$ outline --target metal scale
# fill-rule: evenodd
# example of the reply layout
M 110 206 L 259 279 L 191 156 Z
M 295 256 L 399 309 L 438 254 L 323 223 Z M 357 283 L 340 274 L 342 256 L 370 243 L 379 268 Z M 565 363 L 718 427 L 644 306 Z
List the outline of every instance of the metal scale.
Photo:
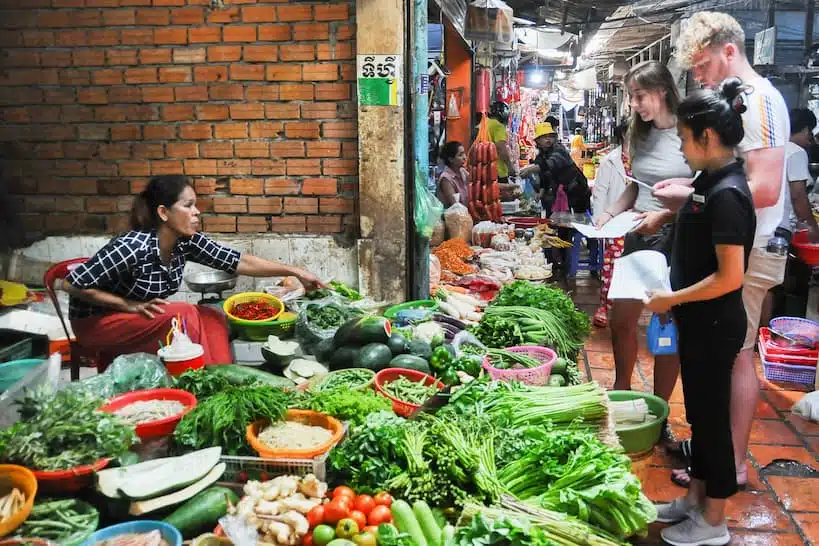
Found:
M 201 298 L 197 304 L 200 305 L 205 305 L 222 310 L 222 305 L 224 301 L 222 294 L 225 291 L 233 289 L 236 285 L 238 276 L 220 271 L 206 271 L 192 274 L 185 277 L 185 282 L 190 289 L 201 294 Z M 207 294 L 213 294 L 214 296 L 209 298 Z

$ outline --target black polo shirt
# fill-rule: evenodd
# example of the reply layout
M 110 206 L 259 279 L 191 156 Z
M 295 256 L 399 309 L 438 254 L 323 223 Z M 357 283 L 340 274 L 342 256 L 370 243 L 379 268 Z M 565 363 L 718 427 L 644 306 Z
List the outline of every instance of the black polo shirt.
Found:
M 745 250 L 745 269 L 753 245 L 756 226 L 756 217 L 751 193 L 746 180 L 742 159 L 712 173 L 703 172 L 693 182 L 694 191 L 677 215 L 671 261 L 671 287 L 676 291 L 693 285 L 717 271 L 718 265 L 715 245 L 743 245 Z M 705 304 L 732 307 L 736 305 L 742 306 L 741 288 L 713 300 L 685 304 L 679 307 L 680 311 L 693 310 Z

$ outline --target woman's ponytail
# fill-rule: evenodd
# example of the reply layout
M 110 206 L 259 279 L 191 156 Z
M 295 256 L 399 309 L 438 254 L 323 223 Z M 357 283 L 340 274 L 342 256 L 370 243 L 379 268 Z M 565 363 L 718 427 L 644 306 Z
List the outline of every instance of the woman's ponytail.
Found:
M 723 145 L 733 147 L 739 144 L 744 137 L 744 130 L 741 115 L 746 109 L 742 96 L 746 89 L 739 78 L 729 78 L 722 83 L 717 90 L 700 89 L 687 96 L 680 105 L 677 111 L 678 118 L 681 123 L 690 128 L 695 138 L 700 138 L 707 129 L 712 129 L 719 137 Z
M 161 222 L 158 212 L 158 207 L 163 206 L 169 209 L 178 201 L 182 191 L 191 184 L 186 177 L 179 175 L 164 175 L 152 178 L 145 189 L 135 199 L 131 210 L 130 221 L 132 229 L 138 231 L 150 231 L 158 228 Z

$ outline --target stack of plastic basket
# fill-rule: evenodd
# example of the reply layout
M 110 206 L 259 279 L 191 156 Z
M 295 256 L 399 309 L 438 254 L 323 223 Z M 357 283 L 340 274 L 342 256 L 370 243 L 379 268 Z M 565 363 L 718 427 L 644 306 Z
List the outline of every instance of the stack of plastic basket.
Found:
M 814 348 L 791 346 L 773 337 L 768 328 L 760 328 L 758 347 L 766 379 L 773 381 L 791 382 L 811 385 L 815 383 L 817 363 L 819 359 L 819 324 L 809 320 L 795 317 L 782 317 L 771 320 L 770 327 L 781 334 L 813 340 Z

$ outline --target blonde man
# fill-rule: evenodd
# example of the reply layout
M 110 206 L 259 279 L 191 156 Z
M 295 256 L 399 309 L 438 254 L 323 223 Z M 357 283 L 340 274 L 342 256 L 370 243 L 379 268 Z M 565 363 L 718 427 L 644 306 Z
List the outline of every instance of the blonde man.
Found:
M 744 99 L 747 109 L 742 117 L 745 136 L 737 149 L 745 161 L 745 169 L 757 216 L 757 230 L 743 285 L 743 299 L 748 321 L 745 342 L 733 366 L 730 414 L 738 486 L 743 487 L 747 482 L 746 456 L 752 422 L 759 398 L 759 384 L 753 361 L 753 351 L 758 329 L 763 299 L 769 290 L 783 281 L 786 258 L 767 253 L 765 247 L 783 217 L 785 196 L 785 147 L 790 134 L 788 109 L 782 96 L 767 80 L 754 71 L 745 54 L 745 35 L 739 23 L 726 13 L 700 12 L 692 17 L 677 44 L 678 53 L 683 64 L 691 68 L 696 79 L 707 87 L 715 88 L 728 77 L 739 77 L 748 88 Z M 697 487 L 689 490 L 689 495 L 668 505 L 660 505 L 659 510 L 666 521 L 683 521 L 692 513 L 692 508 L 701 507 L 704 493 Z M 654 194 L 668 209 L 675 210 L 681 205 L 680 199 L 693 191 L 686 180 L 671 180 L 656 184 Z M 703 519 L 691 517 L 686 523 L 688 538 L 678 533 L 662 537 L 673 545 L 716 544 L 704 540 Z M 686 472 L 674 471 L 674 482 L 688 484 L 690 477 Z M 696 446 L 682 446 L 696 450 Z

